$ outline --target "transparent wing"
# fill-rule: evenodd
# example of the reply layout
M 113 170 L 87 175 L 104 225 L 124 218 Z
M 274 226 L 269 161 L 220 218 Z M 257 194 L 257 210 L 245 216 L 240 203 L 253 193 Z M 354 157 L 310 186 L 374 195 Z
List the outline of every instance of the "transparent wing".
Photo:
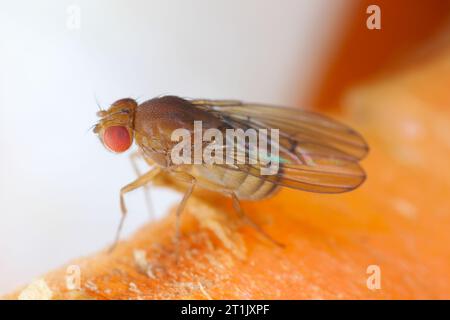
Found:
M 365 141 L 360 134 L 351 128 L 337 121 L 317 113 L 296 109 L 254 104 L 245 104 L 234 101 L 210 101 L 214 104 L 208 104 L 208 100 L 193 100 L 203 102 L 199 106 L 203 108 L 219 114 L 234 121 L 248 123 L 259 128 L 278 128 L 288 137 L 295 141 L 308 141 L 312 143 L 320 144 L 338 149 L 357 159 L 363 159 L 367 154 L 369 149 Z
M 220 165 L 232 170 L 239 170 L 281 186 L 307 191 L 325 193 L 338 193 L 352 190 L 360 185 L 365 179 L 365 172 L 357 162 L 368 153 L 368 147 L 361 135 L 354 130 L 340 123 L 321 115 L 300 110 L 251 104 L 242 104 L 238 102 L 198 100 L 193 101 L 195 106 L 213 113 L 224 121 L 227 127 L 237 129 L 279 129 L 279 155 L 280 167 L 277 173 L 270 175 L 263 175 L 261 170 L 265 165 L 260 162 L 253 164 L 232 164 Z M 247 144 L 234 155 L 245 154 L 249 161 L 253 156 Z M 272 148 L 270 139 L 267 139 L 268 149 Z

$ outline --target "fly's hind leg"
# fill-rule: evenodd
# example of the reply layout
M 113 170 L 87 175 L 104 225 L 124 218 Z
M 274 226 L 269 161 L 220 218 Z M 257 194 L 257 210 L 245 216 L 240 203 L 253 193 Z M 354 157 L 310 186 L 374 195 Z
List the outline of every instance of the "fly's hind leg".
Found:
M 259 233 L 265 238 L 277 246 L 281 247 L 285 247 L 285 245 L 279 242 L 274 239 L 268 234 L 256 223 L 248 216 L 245 213 L 242 208 L 239 200 L 235 193 L 231 193 L 232 200 L 234 209 L 243 220 L 250 226 Z
M 155 210 L 154 211 L 153 203 L 151 198 L 149 185 L 148 183 L 144 185 L 143 184 L 143 189 L 146 205 L 148 212 L 150 218 L 153 219 Z M 141 171 L 140 171 L 136 161 L 139 157 L 142 157 L 142 152 L 140 151 L 136 151 L 130 154 L 130 160 L 133 168 L 137 176 L 139 177 L 142 175 Z
M 161 172 L 160 168 L 157 167 L 142 175 L 132 182 L 121 188 L 120 193 L 120 198 L 121 218 L 116 234 L 114 243 L 110 249 L 111 252 L 114 249 L 118 242 L 127 212 L 127 211 L 124 199 L 124 195 L 127 193 L 145 185 L 151 181 L 155 176 Z

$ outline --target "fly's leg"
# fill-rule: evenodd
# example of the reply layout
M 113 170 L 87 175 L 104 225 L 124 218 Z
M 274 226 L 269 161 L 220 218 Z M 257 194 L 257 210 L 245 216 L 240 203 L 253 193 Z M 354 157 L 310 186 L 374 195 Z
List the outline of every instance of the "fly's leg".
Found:
M 265 238 L 277 246 L 282 247 L 286 246 L 285 245 L 279 242 L 274 239 L 268 234 L 256 223 L 248 216 L 245 213 L 242 208 L 239 200 L 235 193 L 231 193 L 232 201 L 234 210 L 235 210 L 242 219 L 256 231 L 262 235 Z
M 190 100 L 191 103 L 195 105 L 204 105 L 223 106 L 231 106 L 242 105 L 242 102 L 238 100 L 216 100 L 198 99 L 193 99 L 195 100 Z
M 143 189 L 146 205 L 149 215 L 150 218 L 153 219 L 155 210 L 154 209 L 152 199 L 151 201 L 150 189 L 148 184 L 143 185 Z M 143 155 L 141 153 L 140 151 L 136 151 L 130 154 L 130 160 L 133 168 L 137 176 L 139 177 L 142 175 L 137 164 L 136 160 Z
M 176 230 L 175 237 L 176 255 L 176 262 L 178 262 L 179 258 L 180 229 L 181 215 L 186 205 L 187 201 L 191 196 L 196 184 L 196 178 L 184 172 L 173 172 L 177 177 L 179 179 L 190 184 L 188 188 L 184 194 L 182 199 L 177 209 L 176 214 L 176 226 L 175 224 Z
M 132 182 L 121 188 L 120 193 L 120 197 L 121 219 L 116 233 L 115 240 L 110 250 L 111 252 L 115 248 L 118 242 L 127 212 L 127 211 L 124 199 L 124 195 L 127 193 L 145 185 L 151 181 L 156 175 L 160 173 L 161 169 L 157 167 L 142 175 Z

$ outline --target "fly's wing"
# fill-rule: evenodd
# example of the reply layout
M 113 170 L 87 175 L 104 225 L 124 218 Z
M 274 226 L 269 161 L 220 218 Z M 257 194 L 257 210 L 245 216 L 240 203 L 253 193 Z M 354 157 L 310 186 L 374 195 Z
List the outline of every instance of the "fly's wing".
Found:
M 247 123 L 260 128 L 278 128 L 286 137 L 300 141 L 308 141 L 312 143 L 328 146 L 338 149 L 359 160 L 365 157 L 369 150 L 367 144 L 360 134 L 351 128 L 337 121 L 317 113 L 296 109 L 254 104 L 246 104 L 235 101 L 221 101 L 193 100 L 196 101 L 201 101 L 200 107 L 224 117 L 228 117 L 233 120 L 239 122 Z
M 314 113 L 300 110 L 252 104 L 244 104 L 234 101 L 222 101 L 192 100 L 194 107 L 200 108 L 218 116 L 229 128 L 240 129 L 279 129 L 279 170 L 274 174 L 266 175 L 262 174 L 262 169 L 269 167 L 270 163 L 263 164 L 260 160 L 255 164 L 223 164 L 227 169 L 245 172 L 254 176 L 281 186 L 313 192 L 326 193 L 338 193 L 352 190 L 359 186 L 365 179 L 365 172 L 357 162 L 368 153 L 368 146 L 360 134 L 348 127 L 327 117 Z M 253 156 L 247 144 L 234 154 L 235 158 L 239 154 L 246 154 L 248 161 Z M 273 150 L 272 142 L 269 136 L 266 142 L 268 151 Z

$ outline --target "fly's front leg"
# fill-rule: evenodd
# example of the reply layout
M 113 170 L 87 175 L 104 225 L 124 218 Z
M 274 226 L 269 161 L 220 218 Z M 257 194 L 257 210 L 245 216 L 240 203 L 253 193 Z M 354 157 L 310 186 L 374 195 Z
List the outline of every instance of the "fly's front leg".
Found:
M 183 211 L 189 198 L 194 190 L 196 183 L 196 178 L 191 175 L 184 172 L 171 172 L 180 180 L 190 184 L 188 188 L 184 194 L 182 200 L 179 205 L 176 212 L 176 231 L 175 235 L 176 255 L 176 260 L 178 263 L 179 255 L 180 230 L 180 218 Z
M 279 242 L 274 239 L 268 234 L 256 223 L 249 217 L 246 215 L 241 206 L 238 198 L 235 193 L 231 193 L 232 200 L 234 209 L 243 220 L 263 236 L 271 242 L 276 245 L 280 247 L 284 247 L 285 245 Z
M 120 193 L 120 198 L 121 218 L 116 234 L 115 240 L 110 250 L 114 249 L 118 242 L 123 225 L 127 212 L 127 211 L 124 199 L 124 195 L 127 193 L 145 185 L 151 181 L 157 175 L 161 172 L 161 168 L 157 167 L 142 175 L 132 182 L 121 188 Z
M 151 199 L 149 184 L 144 184 L 143 189 L 146 205 L 149 215 L 150 218 L 153 219 L 155 210 L 154 211 L 153 203 Z M 137 176 L 139 177 L 142 175 L 137 164 L 136 160 L 141 157 L 142 157 L 142 152 L 139 150 L 130 154 L 130 160 L 133 168 Z

